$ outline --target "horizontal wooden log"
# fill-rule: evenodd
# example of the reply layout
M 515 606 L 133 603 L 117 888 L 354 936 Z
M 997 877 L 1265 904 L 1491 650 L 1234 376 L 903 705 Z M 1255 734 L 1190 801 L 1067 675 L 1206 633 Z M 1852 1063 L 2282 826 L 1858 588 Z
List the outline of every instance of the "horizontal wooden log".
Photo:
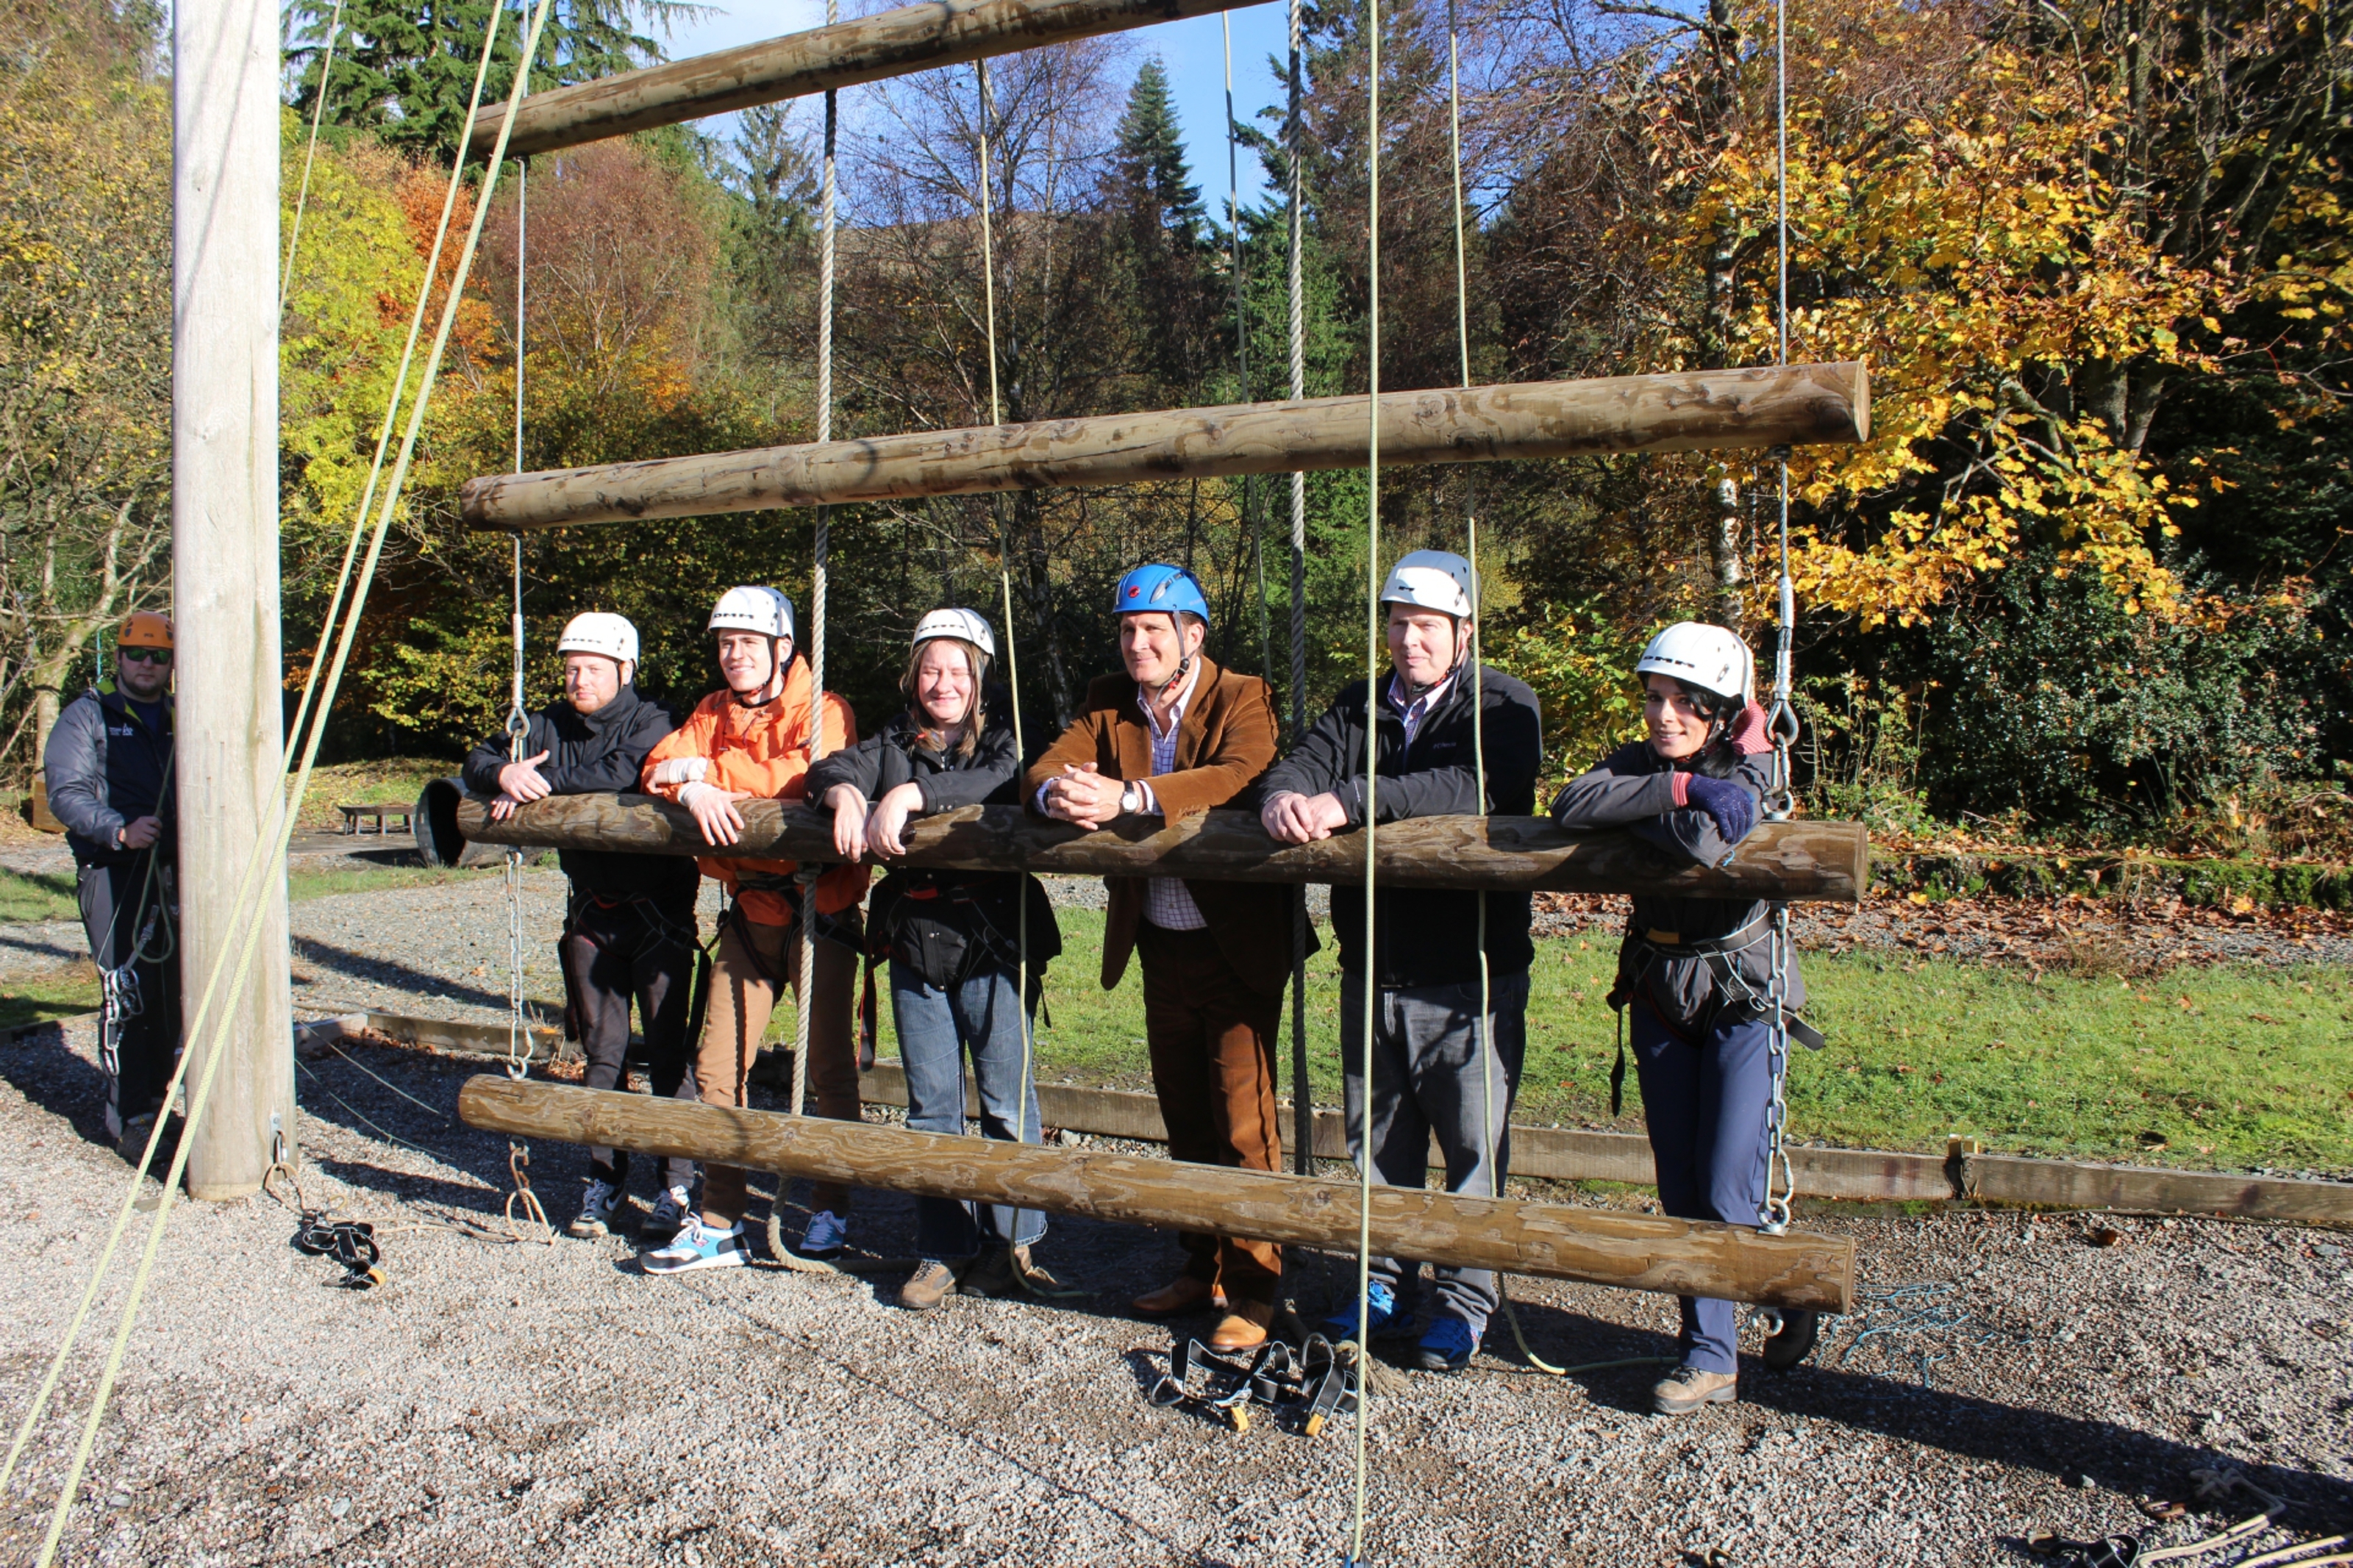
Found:
M 1381 826 L 1377 837 L 1377 879 L 1384 886 L 1547 890 L 1812 901 L 1857 901 L 1867 884 L 1868 846 L 1862 825 L 1807 820 L 1759 824 L 1723 867 L 1685 864 L 1623 832 L 1573 833 L 1543 817 L 1454 816 L 1411 819 Z M 1010 806 L 971 807 L 911 820 L 902 837 L 909 853 L 898 863 L 936 868 L 1081 876 L 1176 876 L 1212 880 L 1362 884 L 1365 874 L 1362 838 L 1353 832 L 1302 846 L 1282 845 L 1265 834 L 1255 813 L 1228 809 L 1198 814 L 1171 825 L 1159 817 L 1125 816 L 1092 834 Z M 459 804 L 457 825 L 468 840 L 529 847 L 835 862 L 829 815 L 767 799 L 739 803 L 746 827 L 736 845 L 714 849 L 681 806 L 642 795 L 583 795 L 549 797 L 522 806 L 504 822 L 491 821 L 486 802 L 472 797 Z
M 830 89 L 1256 4 L 1259 0 L 936 0 L 527 96 L 517 111 L 509 153 L 520 157 Z M 487 105 L 477 119 L 470 151 L 486 156 L 494 146 L 506 110 Z
M 526 530 L 768 509 L 1077 485 L 1101 485 L 1363 467 L 1368 458 L 1368 401 L 1357 396 L 1117 415 L 906 434 L 474 479 L 462 487 L 461 513 L 474 529 Z M 1390 393 L 1380 398 L 1380 458 L 1389 466 L 1558 458 L 1582 454 L 1748 448 L 1868 440 L 1870 425 L 1867 367 L 1850 363 Z
M 460 1090 L 459 1114 L 469 1125 L 511 1135 L 691 1158 L 856 1186 L 1012 1205 L 1179 1231 L 1200 1231 L 1353 1253 L 1356 1245 L 1361 1195 L 1356 1184 L 1094 1152 L 1055 1149 L 526 1081 L 489 1074 L 472 1077 Z M 1486 1268 L 1622 1288 L 1844 1312 L 1853 1300 L 1853 1242 L 1796 1231 L 1774 1237 L 1741 1226 L 1377 1185 L 1370 1205 L 1371 1245 L 1375 1253 L 1434 1264 Z

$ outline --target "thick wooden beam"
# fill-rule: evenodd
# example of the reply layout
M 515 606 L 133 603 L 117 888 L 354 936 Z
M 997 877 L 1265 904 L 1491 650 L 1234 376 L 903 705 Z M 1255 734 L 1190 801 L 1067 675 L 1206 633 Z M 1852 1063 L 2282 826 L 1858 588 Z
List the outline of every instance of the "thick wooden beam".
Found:
M 485 1076 L 471 1077 L 459 1094 L 459 1114 L 469 1125 L 511 1135 L 693 1158 L 856 1186 L 1002 1204 L 1173 1230 L 1201 1231 L 1353 1253 L 1357 1237 L 1359 1191 L 1353 1183 L 930 1133 Z M 1852 1300 L 1855 1249 L 1852 1240 L 1796 1232 L 1772 1237 L 1745 1227 L 1381 1185 L 1372 1190 L 1371 1247 L 1380 1255 L 1619 1287 L 1845 1312 Z
M 941 67 L 1245 6 L 1260 0 L 938 0 L 531 95 L 517 110 L 510 153 L 525 156 L 660 126 Z M 502 104 L 480 114 L 470 151 L 483 156 L 494 146 L 504 110 Z
M 474 479 L 462 487 L 462 516 L 475 529 L 525 530 L 767 509 L 1064 486 L 1088 486 L 1362 467 L 1367 459 L 1369 423 L 1365 397 L 1331 398 L 1107 416 L 925 432 Z M 1853 363 L 1401 392 L 1381 397 L 1380 458 L 1389 466 L 1549 458 L 1582 454 L 1748 448 L 1869 439 L 1868 369 Z
M 1725 866 L 1685 865 L 1624 832 L 1571 833 L 1546 818 L 1453 816 L 1411 819 L 1382 826 L 1377 841 L 1377 877 L 1384 886 L 1504 889 L 1805 901 L 1857 901 L 1867 884 L 1868 843 L 1860 824 L 1803 820 L 1759 824 Z M 1266 835 L 1252 812 L 1228 809 L 1201 813 L 1171 825 L 1157 817 L 1125 816 L 1093 833 L 1039 818 L 1017 806 L 971 807 L 915 819 L 905 829 L 907 866 L 1080 876 L 1180 876 L 1219 880 L 1361 884 L 1365 872 L 1361 840 L 1353 833 L 1303 846 L 1282 845 Z M 760 799 L 740 803 L 746 827 L 734 847 L 711 847 L 682 806 L 643 795 L 554 795 L 522 807 L 504 822 L 491 821 L 486 801 L 469 797 L 457 807 L 458 826 L 467 839 L 527 847 L 775 858 L 810 863 L 835 862 L 829 816 L 801 805 Z

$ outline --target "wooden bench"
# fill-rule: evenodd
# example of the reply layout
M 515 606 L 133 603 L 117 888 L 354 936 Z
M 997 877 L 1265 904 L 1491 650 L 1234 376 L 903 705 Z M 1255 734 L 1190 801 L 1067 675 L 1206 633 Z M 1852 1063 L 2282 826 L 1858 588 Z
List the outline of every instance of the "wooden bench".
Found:
M 375 821 L 375 832 L 380 836 L 387 833 L 386 818 L 396 816 L 401 820 L 403 832 L 413 831 L 412 807 L 409 804 L 343 805 L 337 806 L 343 816 L 342 834 L 355 835 L 365 832 L 361 824 L 371 817 Z

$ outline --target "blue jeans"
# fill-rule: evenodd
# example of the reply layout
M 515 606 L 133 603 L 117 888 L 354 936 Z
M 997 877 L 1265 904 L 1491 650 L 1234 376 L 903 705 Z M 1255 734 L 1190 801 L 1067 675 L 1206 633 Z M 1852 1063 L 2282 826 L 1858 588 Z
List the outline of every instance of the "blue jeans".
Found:
M 1766 1120 L 1770 1096 L 1769 1027 L 1762 1019 L 1716 1027 L 1695 1046 L 1678 1038 L 1639 1000 L 1630 1007 L 1631 1040 L 1662 1209 L 1668 1215 L 1755 1227 L 1766 1193 L 1767 1145 Z M 1730 1300 L 1681 1298 L 1682 1321 L 1679 1347 L 1684 1364 L 1715 1373 L 1736 1373 L 1739 1307 Z
M 1444 1157 L 1448 1193 L 1500 1197 L 1508 1163 L 1508 1122 L 1525 1052 L 1529 973 L 1524 970 L 1490 978 L 1493 1049 L 1480 1039 L 1480 983 L 1378 989 L 1372 1053 L 1370 1125 L 1375 1176 L 1384 1185 L 1427 1187 L 1429 1151 L 1434 1135 Z M 1343 973 L 1340 1027 L 1346 1125 L 1352 1160 L 1361 1163 L 1366 1109 L 1364 976 Z M 1500 1301 L 1493 1270 L 1446 1266 L 1434 1268 L 1434 1317 L 1455 1316 L 1479 1336 Z M 1370 1263 L 1371 1278 L 1388 1284 L 1409 1312 L 1421 1265 L 1377 1256 Z
M 894 959 L 889 967 L 894 1017 L 908 1092 L 907 1127 L 914 1131 L 960 1135 L 966 1130 L 964 1054 L 970 1051 L 984 1138 L 1015 1142 L 1018 1119 L 1020 1142 L 1039 1143 L 1041 1130 L 1033 1075 L 1023 1075 L 1023 1034 L 1013 971 L 987 970 L 946 989 L 928 985 L 912 967 Z M 944 1260 L 972 1256 L 986 1244 L 1030 1245 L 1046 1232 L 1045 1215 L 1040 1212 L 933 1196 L 917 1197 L 917 1250 L 924 1258 Z

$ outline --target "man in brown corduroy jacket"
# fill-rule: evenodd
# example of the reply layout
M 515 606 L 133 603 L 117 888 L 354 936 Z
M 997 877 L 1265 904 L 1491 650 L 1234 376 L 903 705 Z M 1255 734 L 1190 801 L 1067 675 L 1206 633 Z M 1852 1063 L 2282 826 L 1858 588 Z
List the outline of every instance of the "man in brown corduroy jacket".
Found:
M 1265 1171 L 1282 1167 L 1274 1091 L 1274 1053 L 1282 991 L 1292 959 L 1292 889 L 1283 886 L 1170 879 L 1110 878 L 1102 978 L 1105 990 L 1117 986 L 1132 953 L 1142 959 L 1148 1054 L 1174 1159 Z M 1126 574 L 1116 592 L 1124 672 L 1093 681 L 1082 713 L 1028 773 L 1032 809 L 1092 830 L 1130 812 L 1177 819 L 1242 798 L 1277 757 L 1278 726 L 1266 681 L 1225 670 L 1202 656 L 1208 606 L 1194 577 L 1176 566 L 1144 565 Z M 1281 1278 L 1281 1248 L 1267 1243 L 1187 1233 L 1185 1270 L 1173 1282 L 1135 1299 L 1135 1310 L 1154 1317 L 1222 1307 L 1211 1347 L 1230 1352 L 1263 1343 L 1274 1314 Z

